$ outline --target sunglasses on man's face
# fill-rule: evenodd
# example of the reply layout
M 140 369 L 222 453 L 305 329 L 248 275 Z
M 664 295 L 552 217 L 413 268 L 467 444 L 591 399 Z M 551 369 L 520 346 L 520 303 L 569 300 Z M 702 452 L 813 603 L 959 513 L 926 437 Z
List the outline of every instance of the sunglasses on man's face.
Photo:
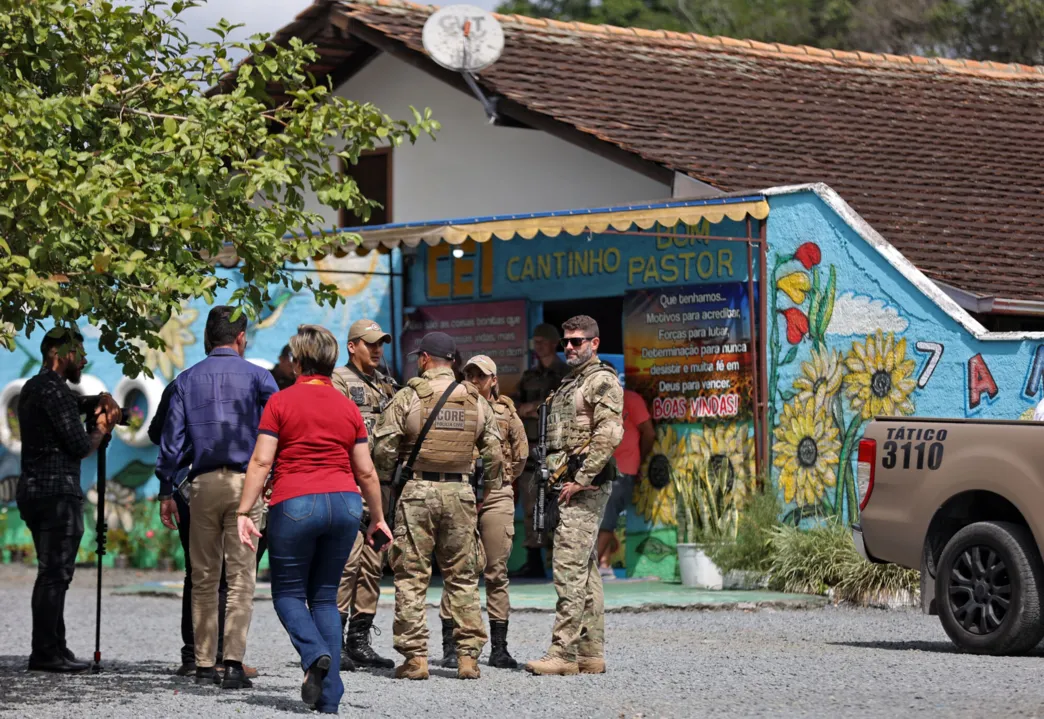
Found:
M 570 346 L 577 348 L 581 347 L 586 342 L 595 339 L 594 337 L 569 337 L 561 340 L 561 345 L 563 348 Z

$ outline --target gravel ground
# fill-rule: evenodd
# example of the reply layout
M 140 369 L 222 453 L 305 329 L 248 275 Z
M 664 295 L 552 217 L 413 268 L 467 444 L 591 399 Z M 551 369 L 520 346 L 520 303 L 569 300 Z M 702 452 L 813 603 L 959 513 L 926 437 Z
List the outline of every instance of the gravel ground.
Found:
M 953 650 L 936 619 L 915 613 L 827 608 L 808 611 L 661 611 L 607 616 L 609 674 L 595 676 L 539 678 L 484 666 L 480 682 L 460 682 L 438 667 L 429 682 L 394 682 L 388 672 L 347 674 L 342 715 L 374 717 L 566 717 L 823 716 L 897 717 L 929 714 L 949 717 L 1044 716 L 1041 657 L 991 658 L 961 655 Z M 29 600 L 33 574 L 24 568 L 0 567 L 0 714 L 22 717 L 265 717 L 307 713 L 299 699 L 300 670 L 291 646 L 269 602 L 257 602 L 246 661 L 262 671 L 254 689 L 236 693 L 204 688 L 172 676 L 179 650 L 179 602 L 171 599 L 107 596 L 104 603 L 103 652 L 105 670 L 103 674 L 61 678 L 25 672 L 30 636 Z M 88 657 L 94 637 L 94 576 L 80 569 L 66 605 L 71 648 Z M 523 612 L 512 618 L 510 646 L 517 659 L 540 657 L 550 635 L 551 615 Z M 377 619 L 383 634 L 375 639 L 376 649 L 391 657 L 391 611 L 381 610 Z M 140 574 L 108 571 L 106 587 L 143 580 Z M 431 611 L 428 626 L 436 627 L 437 615 Z

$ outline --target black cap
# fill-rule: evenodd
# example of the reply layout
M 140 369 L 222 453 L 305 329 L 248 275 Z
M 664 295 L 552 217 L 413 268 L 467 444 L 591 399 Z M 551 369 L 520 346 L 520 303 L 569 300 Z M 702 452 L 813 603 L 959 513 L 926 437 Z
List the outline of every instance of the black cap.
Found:
M 424 336 L 415 350 L 409 353 L 409 355 L 417 355 L 422 353 L 426 353 L 433 357 L 449 360 L 453 360 L 456 353 L 456 348 L 454 339 L 446 333 L 438 332 L 433 332 Z

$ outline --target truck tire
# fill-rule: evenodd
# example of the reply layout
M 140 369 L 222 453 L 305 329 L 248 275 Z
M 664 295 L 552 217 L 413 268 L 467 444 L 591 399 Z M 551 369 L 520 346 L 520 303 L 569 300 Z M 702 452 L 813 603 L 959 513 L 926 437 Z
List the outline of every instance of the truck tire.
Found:
M 971 524 L 957 532 L 944 548 L 937 566 L 936 581 L 936 599 L 939 617 L 945 631 L 958 648 L 969 653 L 996 655 L 1014 655 L 1026 653 L 1036 647 L 1044 635 L 1041 606 L 1042 590 L 1044 586 L 1044 567 L 1035 541 L 1027 528 L 1013 523 L 988 521 Z

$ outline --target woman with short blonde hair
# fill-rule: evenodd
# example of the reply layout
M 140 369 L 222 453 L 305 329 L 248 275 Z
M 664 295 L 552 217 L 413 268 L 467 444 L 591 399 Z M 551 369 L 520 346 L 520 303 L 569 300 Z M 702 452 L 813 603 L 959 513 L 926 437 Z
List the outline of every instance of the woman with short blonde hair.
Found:
M 248 514 L 274 465 L 267 525 L 273 605 L 300 656 L 305 674 L 301 695 L 304 703 L 325 713 L 336 713 L 344 689 L 339 672 L 341 649 L 341 624 L 336 602 L 337 588 L 363 516 L 360 488 L 370 509 L 371 521 L 366 537 L 369 544 L 378 529 L 390 538 L 391 532 L 384 520 L 378 478 L 369 453 L 365 425 L 358 407 L 332 386 L 331 375 L 338 357 L 337 341 L 327 329 L 314 325 L 301 325 L 290 342 L 291 360 L 298 376 L 294 385 L 275 394 L 267 403 L 260 423 L 258 439 L 249 465 L 237 519 L 240 541 L 253 547 L 253 537 L 261 536 Z

